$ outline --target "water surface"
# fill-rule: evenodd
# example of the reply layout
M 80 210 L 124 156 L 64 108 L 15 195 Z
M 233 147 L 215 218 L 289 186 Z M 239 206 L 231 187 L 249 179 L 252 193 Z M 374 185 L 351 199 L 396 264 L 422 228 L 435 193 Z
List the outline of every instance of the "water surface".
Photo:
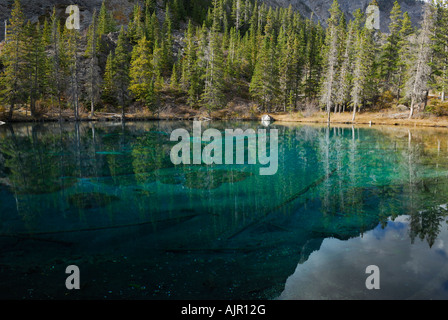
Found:
M 279 163 L 277 175 L 260 176 L 259 165 L 173 165 L 170 160 L 170 133 L 177 128 L 193 129 L 191 122 L 137 122 L 139 123 L 19 124 L 0 128 L 0 298 L 35 299 L 333 299 L 399 299 L 404 298 L 445 299 L 448 286 L 446 267 L 448 164 L 448 131 L 441 129 L 423 129 L 396 127 L 337 127 L 272 124 L 270 128 L 279 129 Z M 81 270 L 81 289 L 69 291 L 65 287 L 65 267 L 76 264 Z M 265 128 L 260 122 L 207 122 L 202 127 L 223 130 L 230 128 Z M 373 264 L 381 269 L 381 290 L 365 289 L 366 267 Z

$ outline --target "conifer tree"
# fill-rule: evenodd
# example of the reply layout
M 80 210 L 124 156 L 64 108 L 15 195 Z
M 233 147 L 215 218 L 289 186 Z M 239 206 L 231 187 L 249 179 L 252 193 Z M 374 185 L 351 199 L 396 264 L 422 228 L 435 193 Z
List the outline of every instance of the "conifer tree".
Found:
M 49 58 L 50 59 L 49 68 L 49 89 L 51 96 L 57 96 L 59 113 L 59 120 L 62 120 L 62 95 L 66 85 L 66 76 L 68 72 L 67 52 L 61 29 L 61 25 L 56 13 L 56 9 L 54 6 L 51 18 L 51 41 L 52 53 Z
M 50 45 L 51 41 L 51 28 L 49 23 L 48 22 L 47 18 L 45 18 L 43 26 L 42 35 L 42 41 L 44 46 L 46 46 Z
M 239 30 L 243 23 L 243 19 L 244 5 L 243 0 L 235 0 L 233 1 L 232 2 L 232 12 L 231 14 L 233 22 L 233 26 L 237 29 L 235 30 Z
M 297 68 L 299 64 L 294 60 L 298 58 L 299 53 L 295 52 L 295 44 L 296 39 L 293 35 L 289 35 L 289 36 L 285 34 L 284 28 L 281 28 L 278 38 L 277 50 L 279 55 L 278 63 L 279 77 L 279 89 L 280 101 L 283 106 L 283 111 L 285 111 L 292 108 L 292 102 L 290 99 L 294 93 L 293 90 L 295 82 L 295 77 L 299 76 Z
M 196 44 L 193 26 L 191 21 L 189 21 L 188 26 L 185 37 L 185 46 L 182 65 L 182 69 L 181 84 L 183 90 L 187 92 L 188 98 L 188 104 L 191 106 L 195 105 L 199 100 L 200 90 L 199 74 L 198 59 L 197 53 L 198 49 Z
M 219 31 L 219 4 L 218 0 L 214 0 L 214 18 L 212 28 L 209 33 L 207 64 L 205 76 L 205 87 L 201 99 L 203 103 L 206 107 L 210 114 L 212 110 L 219 108 L 225 104 L 224 97 L 224 65 L 222 49 L 220 42 Z
M 240 32 L 236 30 L 233 26 L 230 31 L 228 47 L 226 48 L 227 54 L 225 76 L 226 80 L 229 84 L 232 81 L 241 77 L 241 71 L 243 67 L 244 59 L 241 53 Z
M 71 103 L 73 108 L 75 121 L 80 121 L 80 93 L 81 89 L 80 76 L 79 74 L 80 70 L 80 58 L 78 50 L 80 41 L 80 35 L 78 30 L 74 29 L 65 29 L 64 35 L 64 40 L 67 44 L 67 64 L 69 72 L 69 81 L 68 94 L 70 97 Z
M 344 54 L 342 58 L 342 61 L 338 76 L 337 87 L 335 102 L 338 108 L 339 113 L 341 111 L 341 107 L 345 112 L 345 106 L 349 104 L 350 100 L 350 95 L 352 87 L 353 79 L 353 74 L 355 55 L 355 46 L 357 38 L 359 31 L 359 26 L 360 24 L 356 22 L 356 20 L 349 21 L 347 33 L 345 37 L 345 41 Z M 362 19 L 363 15 L 359 9 L 354 16 L 359 18 L 357 19 Z
M 87 93 L 90 100 L 90 104 L 91 112 L 90 116 L 93 117 L 95 104 L 100 95 L 101 79 L 100 70 L 97 53 L 98 49 L 98 43 L 100 35 L 98 28 L 99 28 L 96 13 L 96 11 L 94 11 L 91 24 L 88 31 L 88 40 L 87 44 L 86 55 L 89 61 L 88 70 L 88 80 L 86 84 Z
M 155 12 L 154 10 L 151 15 L 147 14 L 146 17 L 145 21 L 147 40 L 153 45 L 157 42 L 155 41 L 161 42 L 161 38 L 160 31 L 161 33 L 159 21 Z
M 35 111 L 36 101 L 44 94 L 46 86 L 48 85 L 47 80 L 47 58 L 45 50 L 44 39 L 39 22 L 34 27 L 28 22 L 27 49 L 27 54 L 26 63 L 29 76 L 29 86 L 28 86 L 30 101 L 30 106 L 31 116 L 35 116 Z
M 261 104 L 262 108 L 271 113 L 271 105 L 275 103 L 278 96 L 279 87 L 278 78 L 278 68 L 277 57 L 276 42 L 273 22 L 273 12 L 270 8 L 267 18 L 267 22 L 265 28 L 263 42 L 262 46 L 258 54 L 257 61 L 252 79 L 250 85 L 250 93 L 255 100 Z
M 351 93 L 353 108 L 353 114 L 352 121 L 355 121 L 357 109 L 360 108 L 364 101 L 368 96 L 372 78 L 373 72 L 375 53 L 375 44 L 373 40 L 373 31 L 365 27 L 360 31 L 358 32 L 356 42 L 356 49 L 353 74 L 353 87 Z
M 117 45 L 115 52 L 113 63 L 114 72 L 113 73 L 113 81 L 115 85 L 116 91 L 116 95 L 117 99 L 122 111 L 122 120 L 125 121 L 125 113 L 129 98 L 129 85 L 130 81 L 129 74 L 129 68 L 130 58 L 128 52 L 128 47 L 129 43 L 123 26 L 122 25 L 119 35 Z
M 15 0 L 12 9 L 7 30 L 6 41 L 2 53 L 3 62 L 4 66 L 4 70 L 1 76 L 2 89 L 0 93 L 5 101 L 10 106 L 8 116 L 11 121 L 14 109 L 16 105 L 22 102 L 25 94 L 25 79 L 27 78 L 25 74 L 26 70 L 24 67 L 26 53 L 25 49 L 24 32 L 24 26 L 25 20 L 19 0 Z
M 161 57 L 160 70 L 163 75 L 168 75 L 172 68 L 173 60 L 173 54 L 172 50 L 173 44 L 173 34 L 172 36 L 173 29 L 172 16 L 169 5 L 167 3 L 165 15 L 165 19 L 163 25 L 162 32 L 163 36 L 161 40 Z
M 406 76 L 407 64 L 411 59 L 410 38 L 414 31 L 409 14 L 406 11 L 403 15 L 402 26 L 400 31 L 399 56 L 400 57 L 397 64 L 397 74 L 398 72 L 396 87 L 397 85 L 397 95 L 396 97 L 398 101 L 402 95 L 402 91 L 406 81 Z
M 339 7 L 338 1 L 334 0 L 330 12 L 331 15 L 327 23 L 328 24 L 324 51 L 325 60 L 324 65 L 324 72 L 322 84 L 321 102 L 325 107 L 327 114 L 327 122 L 330 122 L 330 113 L 334 103 L 335 89 L 337 77 L 340 47 L 340 42 L 338 36 L 340 22 L 342 13 Z
M 397 72 L 399 69 L 398 65 L 400 58 L 399 54 L 400 50 L 401 39 L 402 17 L 401 7 L 396 0 L 390 14 L 391 23 L 389 25 L 389 32 L 390 32 L 382 49 L 382 53 L 380 59 L 380 77 L 383 83 L 384 90 L 392 89 L 395 94 L 398 92 L 397 81 L 398 76 Z
M 145 12 L 147 12 L 151 15 L 156 12 L 157 6 L 157 0 L 146 0 L 145 3 Z
M 101 91 L 101 97 L 102 101 L 109 104 L 116 105 L 117 100 L 116 93 L 117 89 L 114 81 L 115 73 L 115 67 L 114 60 L 115 60 L 113 52 L 111 51 L 107 58 Z
M 130 67 L 130 84 L 129 89 L 133 94 L 137 101 L 146 103 L 148 107 L 151 107 L 154 99 L 154 86 L 155 78 L 153 64 L 153 56 L 150 49 L 150 45 L 145 36 L 138 41 L 132 52 Z
M 434 51 L 434 58 L 432 64 L 433 72 L 435 76 L 434 79 L 433 87 L 437 88 L 441 93 L 441 100 L 445 102 L 446 92 L 448 85 L 448 4 L 446 0 L 437 0 L 435 3 L 435 33 L 433 45 Z
M 103 0 L 99 13 L 98 18 L 98 23 L 97 30 L 99 39 L 101 39 L 101 36 L 108 33 L 116 31 L 116 23 L 111 11 L 108 10 L 106 4 L 106 0 Z
M 170 88 L 172 91 L 177 92 L 179 88 L 179 77 L 177 64 L 176 62 L 173 66 L 173 68 L 170 80 Z
M 130 40 L 133 45 L 138 43 L 140 39 L 141 39 L 146 35 L 144 22 L 143 21 L 143 15 L 142 8 L 138 3 L 134 5 L 133 14 L 132 18 L 128 25 L 128 29 L 127 33 Z
M 323 33 L 323 29 L 319 22 L 316 27 L 310 20 L 307 20 L 303 38 L 306 38 L 306 46 L 304 67 L 305 77 L 305 87 L 304 92 L 307 100 L 315 98 L 319 91 L 319 83 L 323 66 L 323 44 L 324 38 Z
M 254 71 L 257 59 L 258 53 L 259 40 L 261 40 L 261 28 L 258 27 L 259 23 L 258 22 L 258 16 L 259 18 L 257 0 L 256 0 L 253 7 L 253 12 L 250 19 L 249 24 L 250 24 L 249 31 L 249 43 L 250 41 L 249 48 L 249 69 L 251 76 Z

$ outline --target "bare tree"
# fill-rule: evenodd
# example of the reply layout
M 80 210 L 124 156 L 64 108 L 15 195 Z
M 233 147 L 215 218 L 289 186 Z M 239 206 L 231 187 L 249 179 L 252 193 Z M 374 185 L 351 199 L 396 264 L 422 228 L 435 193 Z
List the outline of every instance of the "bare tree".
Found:
M 98 61 L 97 50 L 98 36 L 99 38 L 97 22 L 96 11 L 95 11 L 92 19 L 92 23 L 89 29 L 89 37 L 87 52 L 86 52 L 89 58 L 89 65 L 88 76 L 87 91 L 91 104 L 91 117 L 95 116 L 94 115 L 94 106 L 100 95 L 100 84 L 101 80 L 100 69 Z
M 330 123 L 330 116 L 331 108 L 334 103 L 336 91 L 336 83 L 338 79 L 337 74 L 339 66 L 340 36 L 341 29 L 340 24 L 342 13 L 339 7 L 338 1 L 334 0 L 334 1 L 330 10 L 331 15 L 327 22 L 328 24 L 324 52 L 325 58 L 324 77 L 322 85 L 321 98 L 321 103 L 326 107 L 327 115 L 328 115 L 327 122 Z
M 426 3 L 424 11 L 424 16 L 420 33 L 417 38 L 417 46 L 414 59 L 410 62 L 409 78 L 406 84 L 406 97 L 411 99 L 411 102 L 409 118 L 412 118 L 414 111 L 415 105 L 424 101 L 428 87 L 428 83 L 431 73 L 431 66 L 429 65 L 433 52 L 432 43 L 434 28 L 434 14 L 432 4 Z

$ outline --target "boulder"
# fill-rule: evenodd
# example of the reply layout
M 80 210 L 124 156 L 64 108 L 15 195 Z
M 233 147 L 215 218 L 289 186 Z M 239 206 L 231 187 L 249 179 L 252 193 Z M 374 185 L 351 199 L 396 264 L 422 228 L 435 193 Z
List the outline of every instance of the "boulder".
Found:
M 272 122 L 274 121 L 274 117 L 273 119 L 270 115 L 266 114 L 267 115 L 263 115 L 261 118 L 261 121 L 264 122 Z
M 397 106 L 397 110 L 400 111 L 405 112 L 403 111 L 408 111 L 409 109 L 408 107 L 402 104 L 401 104 Z

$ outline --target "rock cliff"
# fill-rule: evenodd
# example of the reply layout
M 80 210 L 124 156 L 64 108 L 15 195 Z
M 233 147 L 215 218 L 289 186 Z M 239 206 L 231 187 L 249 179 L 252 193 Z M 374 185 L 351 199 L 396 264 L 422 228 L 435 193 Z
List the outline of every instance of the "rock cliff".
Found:
M 276 6 L 287 7 L 290 5 L 301 12 L 306 17 L 313 17 L 321 21 L 322 25 L 326 26 L 326 21 L 329 17 L 329 10 L 334 0 L 261 0 L 269 5 Z M 414 25 L 418 25 L 422 16 L 422 10 L 424 1 L 414 0 L 398 0 L 403 12 L 408 12 Z M 353 18 L 352 14 L 355 10 L 360 9 L 365 11 L 368 6 L 371 2 L 371 0 L 339 0 L 339 2 L 341 9 L 346 15 L 348 19 Z M 396 0 L 377 0 L 380 8 L 380 26 L 382 32 L 388 32 L 388 26 L 390 22 L 389 14 Z
M 65 12 L 66 7 L 71 4 L 77 4 L 80 8 L 81 20 L 82 28 L 90 23 L 93 11 L 95 9 L 99 10 L 103 0 L 21 0 L 22 7 L 26 18 L 34 22 L 45 16 L 49 16 L 53 7 L 56 6 L 61 17 L 68 16 Z M 305 18 L 313 15 L 314 19 L 319 19 L 325 27 L 329 15 L 328 11 L 332 4 L 333 0 L 258 0 L 264 2 L 269 5 L 287 7 L 291 4 L 294 9 L 299 10 Z M 422 14 L 423 1 L 415 0 L 398 0 L 402 8 L 403 12 L 408 11 L 414 24 L 418 24 Z M 118 12 L 120 16 L 116 18 L 125 22 L 132 12 L 132 6 L 136 0 L 123 1 L 119 0 L 108 0 L 108 6 Z M 341 9 L 345 12 L 348 18 L 352 18 L 352 13 L 359 8 L 364 11 L 372 0 L 339 0 Z M 380 26 L 383 32 L 388 32 L 388 26 L 390 21 L 389 14 L 395 0 L 377 0 L 380 8 L 381 14 Z M 14 0 L 0 0 L 0 41 L 4 39 L 5 22 L 9 17 Z

